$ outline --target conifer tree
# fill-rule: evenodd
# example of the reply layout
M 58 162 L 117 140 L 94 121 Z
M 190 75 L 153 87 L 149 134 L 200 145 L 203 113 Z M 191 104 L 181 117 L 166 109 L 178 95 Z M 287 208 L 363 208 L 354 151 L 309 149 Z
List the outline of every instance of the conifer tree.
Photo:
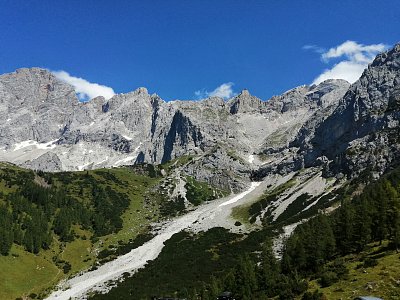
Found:
M 265 291 L 267 295 L 272 296 L 276 294 L 277 284 L 278 279 L 279 281 L 279 266 L 272 249 L 272 244 L 270 240 L 264 241 L 261 257 L 261 264 L 260 266 L 261 272 L 259 287 Z

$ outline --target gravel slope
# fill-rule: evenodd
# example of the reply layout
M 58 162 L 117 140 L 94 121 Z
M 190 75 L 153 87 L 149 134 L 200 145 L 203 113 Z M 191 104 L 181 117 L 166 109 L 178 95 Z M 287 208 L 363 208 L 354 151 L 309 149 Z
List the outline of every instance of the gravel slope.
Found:
M 144 267 L 149 260 L 154 260 L 159 254 L 164 246 L 164 242 L 171 238 L 173 234 L 180 232 L 182 230 L 189 228 L 195 232 L 208 229 L 213 227 L 220 226 L 231 228 L 233 221 L 229 218 L 232 207 L 239 205 L 251 200 L 261 194 L 271 180 L 262 182 L 252 182 L 250 187 L 245 191 L 239 194 L 212 201 L 201 206 L 185 215 L 172 220 L 164 224 L 155 237 L 141 246 L 122 256 L 101 266 L 95 270 L 87 272 L 61 283 L 58 290 L 53 292 L 47 299 L 52 300 L 84 299 L 86 294 L 91 291 L 106 291 L 110 289 L 106 282 L 118 280 L 124 272 L 134 273 L 137 270 Z

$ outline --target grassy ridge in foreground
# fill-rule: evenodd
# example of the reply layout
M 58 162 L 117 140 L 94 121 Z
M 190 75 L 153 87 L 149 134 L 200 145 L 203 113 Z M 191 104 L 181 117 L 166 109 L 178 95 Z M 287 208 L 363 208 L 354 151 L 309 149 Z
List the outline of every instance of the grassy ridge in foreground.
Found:
M 386 248 L 386 242 L 383 246 L 371 245 L 371 248 L 356 255 L 349 255 L 344 258 L 346 268 L 350 271 L 345 279 L 340 280 L 327 287 L 322 287 L 318 280 L 311 281 L 309 290 L 314 291 L 317 289 L 325 294 L 328 299 L 335 299 L 352 300 L 355 296 L 366 295 L 372 295 L 387 300 L 391 300 L 400 299 L 400 254 Z

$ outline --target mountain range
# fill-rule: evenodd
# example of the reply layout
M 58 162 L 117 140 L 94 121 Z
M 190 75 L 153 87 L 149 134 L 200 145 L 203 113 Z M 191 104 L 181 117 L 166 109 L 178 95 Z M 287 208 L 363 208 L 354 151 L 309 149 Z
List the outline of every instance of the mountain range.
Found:
M 388 51 L 378 55 L 354 84 L 341 80 L 327 80 L 317 85 L 300 86 L 267 100 L 261 100 L 245 90 L 227 100 L 217 97 L 200 100 L 184 100 L 166 101 L 142 88 L 126 94 L 118 94 L 109 99 L 98 97 L 86 102 L 79 101 L 73 86 L 62 81 L 47 69 L 25 68 L 0 76 L 0 170 L 0 255 L 1 276 L 6 278 L 1 287 L 0 297 L 7 299 L 18 297 L 60 299 L 91 297 L 95 299 L 125 299 L 135 291 L 135 298 L 147 298 L 157 285 L 159 293 L 174 293 L 190 299 L 199 299 L 196 289 L 202 287 L 201 299 L 215 299 L 218 291 L 228 288 L 244 299 L 264 299 L 267 295 L 290 299 L 284 291 L 307 297 L 303 279 L 319 278 L 321 287 L 339 280 L 355 281 L 347 276 L 346 254 L 363 253 L 376 260 L 376 244 L 391 257 L 400 244 L 399 158 L 400 154 L 400 43 Z M 240 265 L 246 262 L 243 269 L 254 268 L 260 289 L 249 286 L 249 298 L 243 298 L 242 281 L 234 283 L 228 278 L 241 278 Z M 370 267 L 366 258 L 361 268 Z M 210 278 L 210 274 L 218 274 L 218 280 Z M 255 278 L 246 272 L 243 278 Z M 265 285 L 267 277 L 274 280 Z M 334 288 L 340 294 L 345 290 Z M 176 278 L 169 275 L 175 270 Z
M 37 170 L 51 171 L 92 169 L 142 163 L 159 164 L 184 155 L 196 157 L 182 172 L 222 188 L 237 191 L 249 184 L 250 178 L 261 178 L 273 172 L 286 173 L 306 167 L 321 166 L 326 174 L 352 177 L 369 168 L 377 177 L 397 161 L 400 151 L 398 144 L 400 92 L 400 44 L 392 49 L 377 56 L 364 72 L 358 81 L 351 85 L 343 80 L 328 80 L 316 85 L 297 87 L 271 99 L 263 101 L 244 90 L 229 100 L 213 97 L 198 101 L 164 101 L 156 94 L 150 95 L 144 87 L 125 94 L 118 94 L 107 100 L 102 97 L 97 97 L 87 102 L 80 102 L 72 86 L 58 79 L 48 70 L 37 68 L 24 68 L 0 76 L 0 116 L 3 121 L 0 125 L 0 160 Z

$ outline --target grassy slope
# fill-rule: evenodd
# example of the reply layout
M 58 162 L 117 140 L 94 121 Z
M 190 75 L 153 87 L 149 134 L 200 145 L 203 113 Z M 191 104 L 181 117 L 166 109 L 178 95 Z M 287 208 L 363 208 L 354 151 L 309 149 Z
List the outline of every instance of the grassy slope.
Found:
M 271 201 L 276 200 L 277 197 L 287 190 L 292 187 L 296 184 L 296 180 L 292 179 L 278 186 L 271 190 L 266 190 L 262 196 L 252 202 L 247 203 L 239 206 L 234 207 L 232 211 L 232 217 L 237 220 L 246 225 L 250 225 L 250 221 L 251 217 L 258 216 L 261 212 Z
M 89 268 L 95 260 L 95 252 L 110 247 L 114 247 L 121 243 L 125 243 L 134 238 L 139 234 L 146 232 L 148 223 L 158 218 L 158 206 L 157 199 L 152 199 L 144 206 L 144 198 L 150 189 L 157 183 L 159 179 L 140 175 L 128 168 L 119 168 L 117 169 L 89 171 L 88 173 L 94 177 L 98 185 L 109 186 L 113 189 L 126 195 L 131 200 L 129 208 L 123 213 L 123 229 L 115 234 L 102 237 L 94 244 L 90 241 L 91 234 L 78 228 L 74 228 L 77 238 L 71 243 L 61 243 L 55 239 L 49 250 L 41 252 L 37 255 L 24 251 L 21 246 L 13 246 L 11 254 L 7 256 L 0 256 L 0 299 L 13 299 L 33 293 L 40 294 L 50 288 L 60 280 L 81 270 Z M 90 187 L 85 185 L 81 178 L 85 172 L 72 172 L 72 182 L 67 184 L 67 191 L 76 198 L 87 198 Z M 29 171 L 8 164 L 0 163 L 0 173 L 8 169 L 13 169 L 16 173 Z M 15 190 L 15 186 L 8 187 L 0 179 L 0 192 L 5 195 Z M 65 275 L 62 269 L 63 263 L 54 264 L 55 257 L 58 261 L 63 260 L 71 264 L 71 270 Z M 56 184 L 60 184 L 55 174 L 54 179 Z M 112 179 L 109 174 L 117 179 Z
M 117 169 L 112 169 L 112 173 L 120 180 L 127 183 L 124 187 L 114 182 L 107 182 L 111 187 L 119 192 L 124 193 L 129 197 L 131 201 L 129 207 L 122 216 L 124 226 L 122 230 L 115 234 L 105 236 L 102 240 L 104 242 L 104 246 L 115 245 L 118 241 L 127 242 L 131 239 L 134 239 L 138 234 L 146 231 L 148 224 L 158 218 L 158 204 L 157 199 L 151 199 L 155 201 L 151 201 L 146 208 L 143 204 L 144 197 L 149 193 L 149 189 L 158 183 L 159 179 L 142 176 L 129 171 L 129 168 L 121 168 Z M 108 172 L 111 170 L 99 170 L 95 171 L 92 171 L 97 177 L 100 172 Z
M 38 294 L 47 287 L 56 283 L 62 276 L 63 272 L 57 268 L 51 260 L 51 251 L 45 251 L 38 256 L 23 250 L 23 248 L 19 246 L 13 246 L 10 256 L 0 256 L 0 299 L 14 299 L 23 295 L 23 294 L 28 295 L 32 293 Z
M 341 280 L 326 288 L 321 288 L 316 280 L 310 282 L 310 286 L 309 290 L 314 291 L 316 288 L 323 292 L 328 299 L 354 299 L 355 296 L 371 296 L 380 297 L 385 300 L 396 299 L 400 299 L 400 254 L 393 251 L 389 251 L 383 246 L 372 245 L 371 248 L 357 255 L 350 255 L 345 257 L 347 267 L 349 271 L 349 275 L 345 280 Z M 377 265 L 373 267 L 364 267 L 363 262 L 367 258 L 373 258 L 377 259 Z

